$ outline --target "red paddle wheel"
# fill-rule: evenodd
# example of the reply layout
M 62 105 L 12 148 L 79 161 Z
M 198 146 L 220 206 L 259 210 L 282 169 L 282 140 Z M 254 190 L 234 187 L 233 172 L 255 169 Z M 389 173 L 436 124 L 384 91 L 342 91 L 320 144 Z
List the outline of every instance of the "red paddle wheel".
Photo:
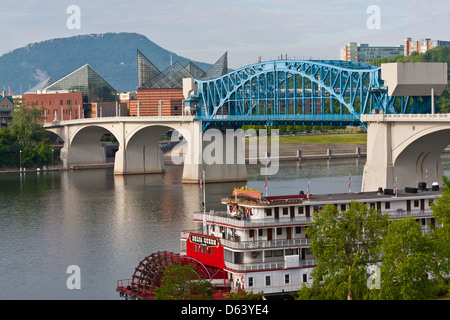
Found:
M 199 262 L 198 260 L 171 252 L 165 251 L 159 251 L 148 256 L 143 259 L 135 270 L 131 279 L 119 280 L 117 282 L 117 290 L 120 294 L 120 296 L 129 299 L 150 299 L 154 298 L 153 290 L 162 284 L 161 280 L 163 276 L 165 268 L 172 264 L 181 262 L 183 264 L 192 263 L 196 265 L 196 272 L 202 279 L 221 279 L 225 283 L 226 274 L 223 270 L 206 266 Z M 221 291 L 224 289 L 221 284 Z

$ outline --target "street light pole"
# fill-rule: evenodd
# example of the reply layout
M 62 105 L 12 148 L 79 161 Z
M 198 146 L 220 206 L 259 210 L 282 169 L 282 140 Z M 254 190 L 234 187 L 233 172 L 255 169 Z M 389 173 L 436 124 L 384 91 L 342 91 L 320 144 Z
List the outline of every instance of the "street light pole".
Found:
M 22 170 L 22 150 L 19 151 L 20 155 L 20 173 Z

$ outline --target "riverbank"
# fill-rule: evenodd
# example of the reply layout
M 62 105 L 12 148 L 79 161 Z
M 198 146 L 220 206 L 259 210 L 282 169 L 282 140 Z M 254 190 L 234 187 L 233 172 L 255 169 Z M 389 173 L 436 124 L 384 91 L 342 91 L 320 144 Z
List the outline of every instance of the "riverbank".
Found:
M 299 161 L 324 159 L 343 158 L 365 158 L 367 153 L 367 146 L 363 144 L 322 143 L 279 143 L 278 152 L 271 152 L 271 145 L 270 141 L 267 145 L 268 152 L 272 158 L 276 158 L 280 161 Z M 164 153 L 164 160 L 166 164 L 180 163 L 184 145 L 183 143 L 179 143 L 172 148 Z M 257 144 L 246 144 L 245 157 L 246 163 L 255 163 L 261 160 Z
M 312 143 L 290 142 L 280 142 L 278 154 L 272 152 L 271 156 L 276 158 L 280 161 L 297 161 L 320 160 L 326 160 L 348 158 L 365 158 L 367 155 L 367 144 L 333 143 Z M 66 169 L 61 166 L 49 166 L 46 168 L 33 167 L 24 169 L 24 171 L 20 171 L 19 168 L 0 168 L 0 173 L 40 172 L 62 170 L 80 170 L 89 169 L 114 168 L 114 158 L 108 158 L 107 163 L 73 165 Z M 173 165 L 180 162 L 180 155 L 185 145 L 181 142 L 164 142 L 161 148 L 164 153 L 164 162 L 168 165 Z M 257 163 L 261 161 L 257 148 L 258 146 L 246 144 L 245 157 L 246 163 Z M 450 153 L 450 147 L 447 147 L 442 153 Z M 267 146 L 270 153 L 270 141 Z

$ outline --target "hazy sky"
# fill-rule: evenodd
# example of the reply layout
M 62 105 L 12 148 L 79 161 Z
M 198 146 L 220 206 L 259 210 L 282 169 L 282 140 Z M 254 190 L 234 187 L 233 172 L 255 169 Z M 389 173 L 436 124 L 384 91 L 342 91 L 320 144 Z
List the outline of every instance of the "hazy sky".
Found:
M 256 62 L 259 55 L 264 60 L 275 58 L 285 53 L 290 57 L 304 58 L 339 59 L 339 49 L 350 41 L 389 46 L 403 44 L 407 36 L 417 40 L 428 38 L 435 40 L 450 40 L 450 0 L 444 0 L 377 0 L 276 0 L 131 0 L 127 1 L 121 0 L 17 0 L 1 5 L 0 55 L 33 42 L 84 34 L 115 32 L 135 32 L 146 36 L 160 46 L 192 60 L 213 63 L 227 50 L 229 67 L 235 68 Z M 73 14 L 66 11 L 71 4 L 80 7 L 80 29 L 69 29 L 66 22 Z M 373 20 L 374 11 L 366 12 L 373 4 L 379 8 L 379 20 Z M 379 29 L 367 27 L 367 20 L 379 22 Z

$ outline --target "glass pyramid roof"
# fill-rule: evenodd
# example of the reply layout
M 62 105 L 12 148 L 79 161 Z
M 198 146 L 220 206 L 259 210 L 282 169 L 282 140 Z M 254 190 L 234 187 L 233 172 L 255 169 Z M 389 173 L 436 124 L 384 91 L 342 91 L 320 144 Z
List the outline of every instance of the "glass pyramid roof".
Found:
M 38 90 L 42 90 L 46 88 L 55 82 L 53 78 L 51 77 L 49 77 L 42 81 L 32 88 L 25 92 L 25 94 L 33 94 L 37 93 Z
M 181 89 L 183 78 L 207 79 L 222 76 L 228 72 L 227 59 L 227 52 L 206 72 L 190 61 L 184 68 L 180 63 L 176 62 L 162 72 L 155 66 L 138 50 L 138 89 Z
M 227 52 L 225 52 L 225 54 L 209 69 L 204 77 L 201 78 L 205 79 L 208 79 L 220 77 L 228 72 L 227 56 Z
M 53 91 L 64 90 L 82 92 L 84 102 L 114 102 L 117 98 L 117 91 L 105 80 L 90 66 L 86 64 L 65 77 L 47 87 L 46 91 Z
M 162 72 L 152 63 L 138 50 L 137 50 L 138 72 L 138 88 L 140 88 L 144 85 L 148 83 L 150 80 Z

